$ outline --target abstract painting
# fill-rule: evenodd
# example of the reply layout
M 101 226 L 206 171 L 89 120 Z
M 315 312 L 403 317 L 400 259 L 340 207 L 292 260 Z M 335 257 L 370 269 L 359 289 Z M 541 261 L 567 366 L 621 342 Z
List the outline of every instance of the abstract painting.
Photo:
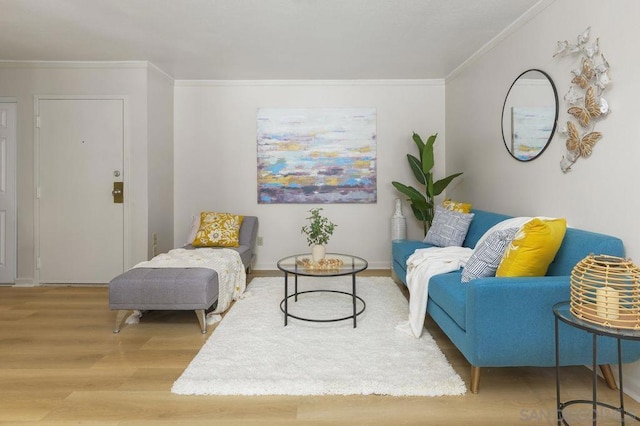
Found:
M 258 203 L 375 203 L 377 199 L 376 160 L 376 108 L 260 108 L 257 114 Z

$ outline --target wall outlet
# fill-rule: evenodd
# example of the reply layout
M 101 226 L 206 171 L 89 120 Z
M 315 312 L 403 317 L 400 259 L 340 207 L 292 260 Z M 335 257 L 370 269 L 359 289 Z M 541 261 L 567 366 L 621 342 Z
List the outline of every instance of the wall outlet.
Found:
M 257 246 L 263 246 L 263 238 L 262 236 L 258 236 L 257 239 Z

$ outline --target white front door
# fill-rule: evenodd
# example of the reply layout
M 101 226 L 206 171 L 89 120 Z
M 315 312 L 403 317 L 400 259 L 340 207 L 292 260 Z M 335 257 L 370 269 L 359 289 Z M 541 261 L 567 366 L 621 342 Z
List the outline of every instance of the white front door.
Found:
M 124 270 L 124 204 L 114 203 L 114 181 L 123 182 L 124 104 L 123 99 L 38 99 L 38 206 L 38 224 L 39 248 L 36 266 L 39 270 L 39 283 L 107 283 Z
M 16 165 L 17 134 L 16 103 L 0 103 L 0 284 L 14 283 L 16 272 Z

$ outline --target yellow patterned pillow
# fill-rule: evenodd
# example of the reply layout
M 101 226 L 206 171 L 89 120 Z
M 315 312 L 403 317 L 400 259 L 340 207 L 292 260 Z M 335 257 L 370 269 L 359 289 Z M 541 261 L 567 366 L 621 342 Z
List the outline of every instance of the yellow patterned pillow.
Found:
M 550 264 L 553 260 L 562 243 L 566 230 L 566 219 L 554 219 L 546 220 L 534 218 L 522 226 L 505 252 L 496 272 L 496 277 L 540 276 L 544 276 Z
M 452 201 L 451 199 L 445 199 L 442 204 L 442 208 L 443 207 L 448 210 L 463 213 L 470 213 L 471 211 L 472 205 L 469 203 L 464 203 Z
M 193 246 L 206 247 L 239 247 L 239 231 L 244 218 L 243 216 L 226 213 L 208 212 L 202 212 L 200 216 L 200 226 L 193 242 Z

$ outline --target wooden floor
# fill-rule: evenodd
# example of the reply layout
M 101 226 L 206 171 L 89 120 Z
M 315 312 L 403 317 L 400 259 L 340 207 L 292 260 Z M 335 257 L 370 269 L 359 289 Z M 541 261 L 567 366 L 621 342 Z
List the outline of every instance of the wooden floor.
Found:
M 108 289 L 104 287 L 59 286 L 30 288 L 0 287 L 0 423 L 13 425 L 37 423 L 51 425 L 78 424 L 135 425 L 141 424 L 240 425 L 320 425 L 365 424 L 385 425 L 478 424 L 484 425 L 555 424 L 555 373 L 553 368 L 490 368 L 482 371 L 480 393 L 454 397 L 323 396 L 305 397 L 210 397 L 178 396 L 170 393 L 170 388 L 209 336 L 200 333 L 194 312 L 151 312 L 146 314 L 140 324 L 125 327 L 119 335 L 111 333 L 115 314 L 108 309 Z M 584 367 L 563 368 L 563 399 L 590 398 L 590 371 Z M 469 364 L 432 322 L 427 321 L 427 328 L 456 370 L 469 385 Z M 590 412 L 587 406 L 577 406 L 570 414 L 573 424 L 590 424 Z M 603 400 L 616 404 L 617 393 L 608 389 L 601 381 L 600 395 Z M 604 411 L 602 424 L 616 424 L 614 414 Z M 627 409 L 639 413 L 639 404 L 627 397 Z

